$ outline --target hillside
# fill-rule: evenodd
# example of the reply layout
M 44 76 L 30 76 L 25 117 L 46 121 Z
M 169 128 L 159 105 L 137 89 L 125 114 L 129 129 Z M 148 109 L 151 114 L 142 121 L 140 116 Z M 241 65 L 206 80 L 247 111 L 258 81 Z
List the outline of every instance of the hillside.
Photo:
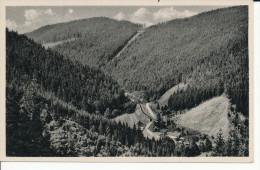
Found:
M 174 20 L 164 23 L 148 27 L 145 32 L 138 37 L 136 41 L 117 58 L 112 62 L 108 63 L 103 70 L 114 78 L 122 86 L 129 91 L 142 90 L 147 90 L 151 100 L 159 99 L 167 90 L 180 83 L 184 83 L 189 82 L 191 88 L 195 89 L 199 93 L 204 93 L 204 91 L 219 91 L 213 93 L 209 92 L 207 99 L 222 94 L 223 91 L 227 91 L 229 96 L 232 98 L 232 102 L 238 106 L 240 111 L 247 115 L 248 113 L 248 101 L 243 99 L 248 99 L 248 34 L 248 10 L 246 6 L 224 8 L 202 13 L 192 17 Z M 204 100 L 199 99 L 199 103 Z M 186 104 L 186 101 L 182 103 Z
M 77 62 L 72 62 L 61 55 L 50 50 L 46 50 L 40 45 L 29 39 L 25 36 L 21 36 L 14 32 L 9 32 L 8 29 L 6 33 L 7 35 L 6 41 L 7 47 L 6 51 L 7 57 L 7 62 L 6 66 L 7 70 L 6 79 L 7 83 L 15 83 L 23 87 L 32 80 L 36 81 L 44 91 L 51 92 L 60 99 L 75 106 L 79 109 L 85 110 L 91 113 L 102 114 L 111 117 L 111 115 L 116 116 L 122 112 L 126 112 L 127 108 L 131 109 L 134 104 L 124 96 L 124 92 L 117 83 L 111 77 L 107 76 L 99 70 L 82 65 Z
M 6 135 L 7 147 L 6 152 L 7 156 L 33 157 L 45 156 L 46 157 L 70 157 L 89 156 L 94 157 L 109 156 L 113 157 L 128 154 L 134 156 L 175 156 L 174 150 L 175 146 L 173 142 L 166 144 L 168 140 L 162 139 L 158 142 L 151 140 L 145 138 L 140 129 L 130 127 L 106 118 L 105 116 L 111 115 L 116 116 L 121 113 L 132 112 L 128 107 L 132 107 L 115 81 L 105 75 L 99 70 L 94 69 L 74 63 L 53 51 L 44 49 L 41 45 L 36 43 L 25 36 L 13 32 L 6 29 Z M 156 146 L 159 150 L 155 150 L 148 145 Z M 174 148 L 171 150 L 165 150 L 166 147 Z M 105 113 L 102 111 L 107 107 Z
M 231 124 L 228 119 L 228 111 L 230 107 L 230 103 L 228 98 L 224 96 L 220 96 L 209 100 L 190 110 L 184 114 L 180 115 L 175 123 L 181 126 L 200 131 L 202 133 L 210 135 L 208 136 L 212 136 L 216 137 L 220 129 L 222 130 L 223 136 L 223 137 L 227 139 L 229 132 L 231 129 Z
M 181 108 L 186 105 L 190 105 L 188 109 L 193 107 L 206 100 L 216 96 L 220 95 L 225 91 L 230 97 L 232 103 L 237 105 L 239 111 L 248 116 L 248 89 L 249 85 L 248 62 L 248 10 L 246 6 L 237 6 L 205 12 L 189 18 L 177 19 L 164 23 L 159 24 L 146 28 L 131 44 L 126 43 L 141 29 L 139 25 L 124 21 L 117 21 L 106 18 L 93 18 L 46 26 L 26 35 L 39 42 L 46 43 L 47 46 L 52 46 L 53 50 L 57 51 L 72 60 L 80 61 L 81 64 L 100 67 L 105 74 L 110 76 L 119 83 L 121 87 L 130 92 L 144 90 L 148 92 L 149 99 L 153 101 L 157 100 L 168 90 L 181 83 L 190 85 L 190 91 L 194 92 L 198 95 L 203 97 L 196 98 L 196 102 L 192 102 L 185 98 L 174 108 Z M 180 95 L 191 95 L 186 92 L 182 91 Z
M 85 19 L 73 21 L 69 22 L 45 26 L 25 35 L 44 45 L 53 48 L 58 51 L 66 57 L 74 61 L 79 61 L 81 64 L 98 67 L 103 65 L 107 61 L 113 58 L 114 56 L 126 43 L 139 30 L 140 26 L 126 21 L 118 21 L 111 19 L 103 17 L 97 17 L 95 18 Z

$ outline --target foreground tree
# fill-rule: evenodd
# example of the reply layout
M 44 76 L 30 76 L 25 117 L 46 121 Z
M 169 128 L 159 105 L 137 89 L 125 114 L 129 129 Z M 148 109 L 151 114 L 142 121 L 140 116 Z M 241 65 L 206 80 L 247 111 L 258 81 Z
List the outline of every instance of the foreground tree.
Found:
M 221 128 L 218 134 L 216 139 L 215 144 L 216 145 L 214 149 L 214 154 L 216 154 L 218 156 L 224 156 L 224 144 L 225 144 L 222 134 L 223 136 L 222 132 Z

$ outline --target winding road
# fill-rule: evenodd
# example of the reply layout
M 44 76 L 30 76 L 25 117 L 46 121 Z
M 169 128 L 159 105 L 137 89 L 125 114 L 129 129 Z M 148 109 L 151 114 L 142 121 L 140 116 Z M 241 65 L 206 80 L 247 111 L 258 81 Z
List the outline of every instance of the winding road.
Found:
M 159 135 L 155 133 L 150 130 L 151 125 L 153 124 L 156 119 L 157 121 L 157 117 L 156 115 L 152 110 L 149 103 L 146 103 L 146 108 L 148 111 L 150 115 L 150 116 L 147 117 L 152 118 L 152 122 L 151 120 L 145 127 L 143 131 L 143 134 L 144 136 L 149 138 L 150 139 L 154 138 L 156 140 L 160 139 L 160 136 Z
M 160 139 L 160 136 L 159 135 L 155 133 L 150 130 L 151 129 L 151 125 L 153 125 L 154 121 L 158 120 L 156 115 L 151 108 L 150 104 L 148 103 L 146 103 L 144 109 L 143 107 L 141 103 L 142 103 L 139 98 L 135 97 L 137 96 L 131 95 L 131 94 L 126 92 L 125 95 L 125 96 L 129 97 L 131 101 L 139 105 L 140 107 L 140 109 L 144 115 L 145 115 L 151 120 L 150 122 L 146 124 L 145 128 L 143 129 L 143 133 L 144 137 L 146 137 L 150 139 L 154 138 L 156 140 Z M 146 109 L 147 111 L 144 110 Z
M 150 107 L 150 104 L 148 103 L 146 103 L 146 107 L 148 111 L 149 112 L 151 117 L 155 120 L 157 120 L 157 117 L 155 113 L 154 115 L 154 113 Z

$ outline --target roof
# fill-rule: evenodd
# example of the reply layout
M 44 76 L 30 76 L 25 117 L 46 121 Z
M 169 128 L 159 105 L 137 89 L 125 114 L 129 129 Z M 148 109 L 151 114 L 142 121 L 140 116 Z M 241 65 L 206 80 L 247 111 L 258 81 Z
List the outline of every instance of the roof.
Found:
M 179 139 L 183 140 L 186 138 L 182 137 Z
M 189 145 L 191 143 L 187 141 L 183 143 L 186 145 Z
M 174 140 L 178 137 L 175 136 L 167 135 L 169 137 Z
M 165 129 L 161 129 L 161 132 L 167 132 L 169 130 Z
M 172 132 L 167 132 L 167 135 L 172 136 L 179 137 L 181 133 L 176 131 Z

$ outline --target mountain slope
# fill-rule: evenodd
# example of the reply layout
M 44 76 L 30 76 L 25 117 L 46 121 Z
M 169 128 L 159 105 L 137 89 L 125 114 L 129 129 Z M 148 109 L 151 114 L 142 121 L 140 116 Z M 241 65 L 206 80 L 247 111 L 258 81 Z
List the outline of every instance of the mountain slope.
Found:
M 116 114 L 120 114 L 121 112 L 125 113 L 125 108 L 131 107 L 131 103 L 124 95 L 123 90 L 119 87 L 118 83 L 111 79 L 111 77 L 107 76 L 99 70 L 84 66 L 76 62 L 72 62 L 56 52 L 50 50 L 46 50 L 40 45 L 29 39 L 23 35 L 21 36 L 14 32 L 9 32 L 7 29 L 6 34 L 6 43 L 7 47 L 6 51 L 7 57 L 6 61 L 7 61 L 6 67 L 7 71 L 6 78 L 7 83 L 16 82 L 17 86 L 26 86 L 26 84 L 32 80 L 34 80 L 39 84 L 41 89 L 45 91 L 54 93 L 58 98 L 68 103 L 71 103 L 79 109 L 85 110 L 91 113 L 99 113 L 104 114 L 105 110 L 110 109 L 111 111 L 115 110 Z
M 236 7 L 224 8 L 199 14 L 190 18 L 178 19 L 149 27 L 129 48 L 122 53 L 120 57 L 109 63 L 105 66 L 104 71 L 108 73 L 126 89 L 130 91 L 139 90 L 143 89 L 149 92 L 150 98 L 157 99 L 167 90 L 180 83 L 190 84 L 190 87 L 201 93 L 204 91 L 218 91 L 220 92 L 209 93 L 207 99 L 226 91 L 234 103 L 239 105 L 240 109 L 244 114 L 248 114 L 248 41 L 248 10 L 246 6 L 238 6 Z M 199 99 L 199 103 L 204 100 Z
M 237 7 L 224 8 L 202 13 L 192 17 L 174 20 L 149 27 L 141 34 L 126 48 L 120 53 L 120 57 L 114 58 L 137 31 L 140 30 L 140 26 L 127 22 L 120 22 L 105 18 L 96 18 L 76 21 L 44 27 L 26 35 L 38 41 L 50 42 L 55 40 L 59 43 L 52 48 L 72 60 L 76 60 L 88 65 L 101 67 L 105 74 L 110 75 L 127 91 L 135 91 L 144 90 L 148 92 L 150 100 L 157 100 L 168 90 L 174 86 L 182 83 L 190 85 L 189 92 L 196 92 L 194 95 L 181 90 L 180 95 L 187 96 L 193 95 L 195 101 L 191 101 L 186 97 L 178 98 L 177 106 L 174 108 L 182 108 L 187 105 L 191 108 L 208 99 L 226 92 L 232 103 L 237 105 L 238 110 L 248 116 L 249 69 L 248 64 L 248 10 L 247 6 L 235 6 Z M 66 38 L 59 37 L 57 41 L 56 34 L 59 27 L 66 36 Z M 80 28 L 87 29 L 85 36 L 81 34 Z M 72 29 L 71 34 L 67 35 L 69 31 L 67 27 Z M 88 25 L 83 23 L 91 23 L 95 26 Z M 196 97 L 195 94 L 204 97 Z M 45 36 L 48 37 L 45 41 Z
M 138 146 L 139 156 L 156 156 L 160 153 L 154 153 L 148 144 L 155 145 L 155 141 L 148 140 L 143 137 L 141 130 L 129 128 L 128 126 L 112 121 L 97 113 L 97 111 L 101 111 L 103 106 L 108 106 L 108 108 L 115 109 L 120 113 L 116 105 L 125 107 L 125 102 L 124 93 L 119 94 L 120 89 L 115 81 L 106 76 L 99 70 L 92 69 L 86 66 L 74 63 L 53 51 L 44 49 L 42 46 L 29 39 L 23 35 L 19 35 L 15 32 L 10 32 L 7 28 L 6 33 L 6 109 L 7 148 L 6 153 L 9 156 L 37 157 L 41 156 L 50 157 L 100 156 L 120 156 L 126 152 L 131 155 L 135 155 Z M 173 155 L 174 151 L 163 152 L 163 155 Z M 167 147 L 162 142 L 157 147 Z M 145 147 L 139 148 L 140 144 Z M 90 113 L 94 110 L 96 114 Z M 91 111 L 91 107 L 96 109 Z M 95 101 L 97 98 L 99 102 Z
M 240 43 L 245 41 L 244 39 L 247 35 L 247 11 L 246 7 L 234 7 L 236 8 L 221 9 L 200 14 L 196 16 L 188 18 L 175 20 L 148 28 L 132 46 L 113 63 L 107 66 L 107 70 L 112 71 L 111 75 L 125 86 L 130 88 L 138 85 L 153 88 L 158 87 L 162 81 L 164 81 L 168 78 L 185 80 L 195 70 L 201 65 L 200 62 L 217 57 L 217 61 L 227 57 L 232 51 L 233 46 L 239 45 Z M 212 63 L 212 67 L 214 67 L 219 63 Z M 226 53 L 222 53 L 224 49 Z
M 141 26 L 125 21 L 118 21 L 102 17 L 93 18 L 78 20 L 70 22 L 51 25 L 45 26 L 41 28 L 30 33 L 25 34 L 29 37 L 33 39 L 37 42 L 50 46 L 49 44 L 55 44 L 51 46 L 53 48 L 61 53 L 68 58 L 74 61 L 75 60 L 85 65 L 94 66 L 98 67 L 103 65 L 107 61 L 111 59 L 127 42 L 138 30 Z

